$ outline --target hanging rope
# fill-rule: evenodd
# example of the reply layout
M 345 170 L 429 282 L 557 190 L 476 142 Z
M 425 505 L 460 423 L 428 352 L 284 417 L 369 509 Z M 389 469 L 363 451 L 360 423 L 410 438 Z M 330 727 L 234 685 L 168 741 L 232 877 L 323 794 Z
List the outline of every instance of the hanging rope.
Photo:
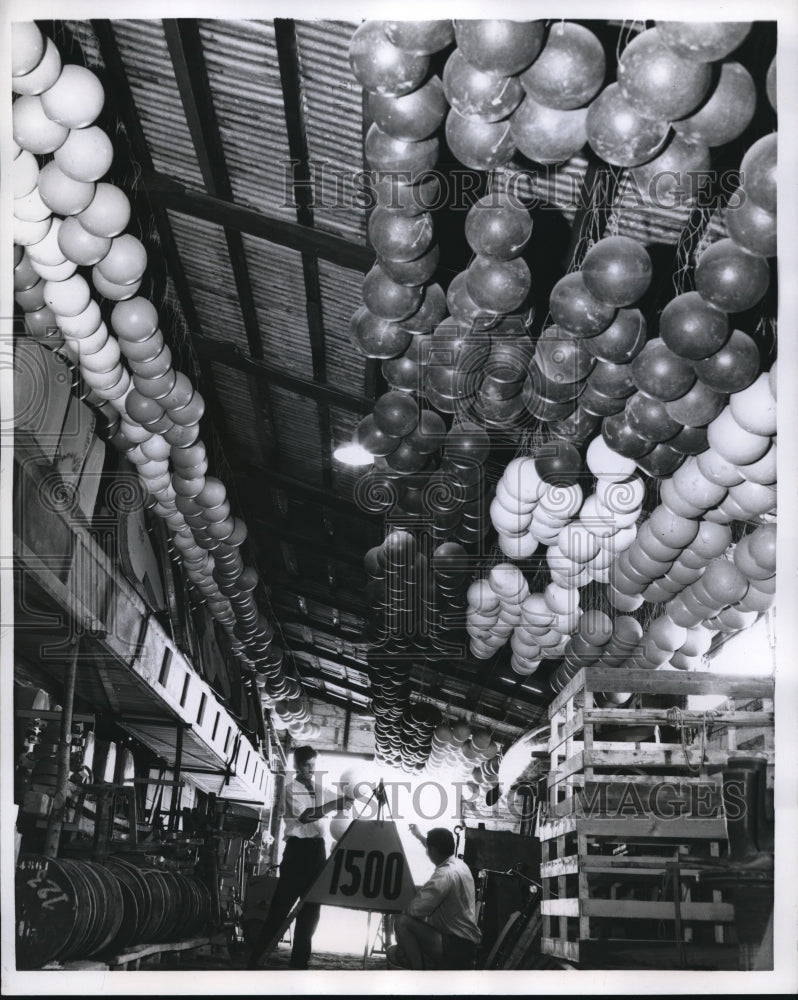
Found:
M 668 722 L 679 729 L 682 752 L 688 772 L 692 775 L 699 774 L 706 761 L 706 745 L 708 733 L 708 724 L 711 719 L 717 718 L 717 713 L 711 710 L 705 711 L 702 716 L 701 726 L 700 759 L 698 763 L 691 763 L 688 752 L 688 744 L 686 738 L 686 730 L 691 726 L 685 722 L 683 710 L 675 705 L 666 710 Z

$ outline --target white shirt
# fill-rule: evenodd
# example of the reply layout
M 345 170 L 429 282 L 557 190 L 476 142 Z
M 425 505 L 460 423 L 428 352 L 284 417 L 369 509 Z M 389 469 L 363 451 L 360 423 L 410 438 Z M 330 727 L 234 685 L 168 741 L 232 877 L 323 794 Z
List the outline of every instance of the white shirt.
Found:
M 420 889 L 405 911 L 410 915 L 421 919 L 442 932 L 477 943 L 481 942 L 481 932 L 475 921 L 475 890 L 473 878 L 467 864 L 453 855 L 435 867 L 430 879 Z
M 285 784 L 285 809 L 284 818 L 285 830 L 284 835 L 286 839 L 290 837 L 304 838 L 323 838 L 328 824 L 326 819 L 303 823 L 298 819 L 306 809 L 313 809 L 337 798 L 336 793 L 322 784 L 320 780 L 314 778 L 314 791 L 311 791 L 294 777 Z

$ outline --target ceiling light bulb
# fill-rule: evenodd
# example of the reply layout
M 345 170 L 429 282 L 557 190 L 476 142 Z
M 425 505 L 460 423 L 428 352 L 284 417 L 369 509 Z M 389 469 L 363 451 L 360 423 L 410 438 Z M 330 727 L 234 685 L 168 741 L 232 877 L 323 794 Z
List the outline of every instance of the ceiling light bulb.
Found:
M 352 466 L 363 466 L 373 464 L 374 456 L 356 441 L 351 441 L 347 443 L 339 446 L 333 452 L 334 458 L 344 464 Z

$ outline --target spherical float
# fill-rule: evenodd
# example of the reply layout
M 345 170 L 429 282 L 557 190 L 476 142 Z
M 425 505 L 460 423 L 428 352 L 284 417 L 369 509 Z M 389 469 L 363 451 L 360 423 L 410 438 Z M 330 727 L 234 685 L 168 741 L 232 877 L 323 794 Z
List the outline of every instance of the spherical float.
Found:
M 651 452 L 654 447 L 654 442 L 644 437 L 632 428 L 622 412 L 604 418 L 602 425 L 602 436 L 607 446 L 622 456 L 638 460 L 643 456 Z
M 550 294 L 549 307 L 555 324 L 577 337 L 589 338 L 607 329 L 616 317 L 616 310 L 614 306 L 598 299 L 589 290 L 583 273 L 575 270 L 561 278 L 555 285 Z
M 111 247 L 111 240 L 94 236 L 86 231 L 74 217 L 67 217 L 63 222 L 58 233 L 58 244 L 63 254 L 70 260 L 81 266 L 91 266 L 97 263 L 105 257 Z
M 454 40 L 454 29 L 451 19 L 442 20 L 414 21 L 383 21 L 383 31 L 390 42 L 406 52 L 418 55 L 430 55 L 447 47 Z
M 73 179 L 86 182 L 96 181 L 109 171 L 113 158 L 113 147 L 107 134 L 96 125 L 85 128 L 70 130 L 66 138 L 56 151 L 55 161 L 63 172 Z
M 681 464 L 684 460 L 684 455 L 671 447 L 669 442 L 657 443 L 652 450 L 638 460 L 638 467 L 648 475 L 654 478 L 660 478 L 672 474 Z
M 657 29 L 662 42 L 678 55 L 684 59 L 707 63 L 717 61 L 735 50 L 750 33 L 752 22 L 697 22 L 657 21 Z
M 432 218 L 428 212 L 409 217 L 400 211 L 377 206 L 370 215 L 368 229 L 369 238 L 375 250 L 379 255 L 392 261 L 402 262 L 411 261 L 419 257 L 427 251 L 433 238 Z
M 770 437 L 745 431 L 734 419 L 731 409 L 727 407 L 709 425 L 707 430 L 709 444 L 719 455 L 734 465 L 747 465 L 757 461 L 763 456 L 770 446 Z
M 756 141 L 747 151 L 741 162 L 742 183 L 746 196 L 757 205 L 771 213 L 775 213 L 777 205 L 777 133 L 770 133 Z
M 642 391 L 663 401 L 668 401 L 682 396 L 693 384 L 696 376 L 690 363 L 673 352 L 661 338 L 656 338 L 647 342 L 632 362 L 632 367 L 635 383 Z
M 141 284 L 141 279 L 136 279 L 129 283 L 122 284 L 109 281 L 99 270 L 99 265 L 95 265 L 92 270 L 92 282 L 96 291 L 104 297 L 112 301 L 121 301 L 129 298 L 135 295 L 139 289 Z
M 91 291 L 87 282 L 81 275 L 76 274 L 64 281 L 46 281 L 44 289 L 44 299 L 48 307 L 58 316 L 75 316 L 82 312 L 86 309 L 91 299 Z
M 632 459 L 623 456 L 612 449 L 602 437 L 596 437 L 589 445 L 586 454 L 586 463 L 591 472 L 596 476 L 611 482 L 618 482 L 634 473 L 636 464 Z
M 113 309 L 111 315 L 111 321 L 114 331 L 120 339 L 135 342 L 145 341 L 153 335 L 158 328 L 158 314 L 156 309 L 150 301 L 142 297 L 134 297 L 127 301 L 118 303 Z
M 777 429 L 776 416 L 776 401 L 771 392 L 767 374 L 763 373 L 748 387 L 732 396 L 730 402 L 731 411 L 736 423 L 749 432 L 769 436 L 774 435 Z
M 588 29 L 574 22 L 560 21 L 551 24 L 544 47 L 531 66 L 521 74 L 520 80 L 527 93 L 538 102 L 552 108 L 570 110 L 582 107 L 598 92 L 604 80 L 606 68 L 604 50 L 597 37 Z
M 699 528 L 698 522 L 675 514 L 662 506 L 658 506 L 651 514 L 647 522 L 653 536 L 667 546 L 677 549 L 684 549 L 696 538 Z
M 775 55 L 774 55 L 769 66 L 766 76 L 766 94 L 773 111 L 777 111 L 777 60 Z
M 543 481 L 553 486 L 568 486 L 575 483 L 582 468 L 582 461 L 579 452 L 574 445 L 564 441 L 552 440 L 545 445 L 535 456 L 535 470 Z
M 709 90 L 712 78 L 710 66 L 682 58 L 665 44 L 659 28 L 652 28 L 638 34 L 623 50 L 618 61 L 618 83 L 626 98 L 639 114 L 656 121 L 669 121 L 684 117 L 697 107 Z
M 91 202 L 77 216 L 78 220 L 87 231 L 96 236 L 106 238 L 113 238 L 123 232 L 130 219 L 130 204 L 124 192 L 115 185 L 104 183 L 97 183 Z
M 485 122 L 480 119 L 464 117 L 452 108 L 446 118 L 445 133 L 447 143 L 454 156 L 467 167 L 477 170 L 491 170 L 509 162 L 515 152 L 515 144 L 513 139 L 509 120 L 494 122 Z
M 587 289 L 596 299 L 616 307 L 628 306 L 638 300 L 648 289 L 652 275 L 652 265 L 648 253 L 638 241 L 624 236 L 609 236 L 600 240 L 589 249 L 583 261 L 581 272 Z
M 12 167 L 12 191 L 14 199 L 25 197 L 35 190 L 40 172 L 36 158 L 31 152 L 24 150 L 14 159 Z
M 710 96 L 691 116 L 672 122 L 675 132 L 689 142 L 709 147 L 721 146 L 739 137 L 750 124 L 756 110 L 756 88 L 750 73 L 738 62 L 723 62 L 717 82 Z
M 631 171 L 631 181 L 636 194 L 644 201 L 658 208 L 672 208 L 695 204 L 707 194 L 702 193 L 702 185 L 706 185 L 708 172 L 711 165 L 710 151 L 706 145 L 689 141 L 676 133 L 658 155 L 643 164 L 635 166 Z
M 466 273 L 466 283 L 469 294 L 479 306 L 489 311 L 499 313 L 510 313 L 521 306 L 529 293 L 531 285 L 531 276 L 528 265 L 521 257 L 506 261 L 498 260 L 486 256 L 478 255 L 470 264 Z
M 460 115 L 469 118 L 477 118 L 487 122 L 496 122 L 508 116 L 519 104 L 524 96 L 524 91 L 517 77 L 499 75 L 482 71 L 466 61 L 460 49 L 455 49 L 448 59 L 443 72 L 443 88 L 446 100 Z
M 100 114 L 105 100 L 104 90 L 99 79 L 91 70 L 76 64 L 65 64 L 55 83 L 42 94 L 42 107 L 51 120 L 69 128 L 76 129 L 91 125 Z
M 34 21 L 19 21 L 11 23 L 11 49 L 12 53 L 11 70 L 13 76 L 22 76 L 32 71 L 40 62 L 44 54 L 45 44 L 45 39 Z
M 745 251 L 730 239 L 726 238 L 711 245 L 701 254 L 696 267 L 695 275 L 696 289 L 703 299 L 718 309 L 730 313 L 740 312 L 751 308 L 761 300 L 768 288 L 770 280 L 770 272 L 766 261 Z
M 668 416 L 681 424 L 694 427 L 707 425 L 720 413 L 726 403 L 726 395 L 715 391 L 701 381 L 697 381 L 683 396 L 664 404 Z
M 740 330 L 733 330 L 726 344 L 710 357 L 694 362 L 694 370 L 699 380 L 718 392 L 733 393 L 740 391 L 752 383 L 757 376 L 760 364 L 759 349 L 752 338 Z
M 443 123 L 447 112 L 447 104 L 440 78 L 435 75 L 417 89 L 401 96 L 391 96 L 375 93 L 369 94 L 369 110 L 373 119 L 382 131 L 397 139 L 408 141 L 417 141 L 426 139 L 435 133 Z
M 373 413 L 374 421 L 378 429 L 388 436 L 401 438 L 410 433 L 415 427 L 418 422 L 419 416 L 418 406 L 414 399 L 401 392 L 391 391 L 379 397 L 375 404 Z
M 777 223 L 775 213 L 765 209 L 748 197 L 744 189 L 738 188 L 732 194 L 726 207 L 724 217 L 729 237 L 744 250 L 756 256 L 767 257 L 775 256 L 777 249 Z
M 61 57 L 55 44 L 50 38 L 46 39 L 43 54 L 34 67 L 27 73 L 12 76 L 12 88 L 14 93 L 24 95 L 38 95 L 49 89 L 57 80 L 62 68 Z
M 123 234 L 112 239 L 110 249 L 97 266 L 97 270 L 108 281 L 118 285 L 130 284 L 140 279 L 146 269 L 147 263 L 147 252 L 141 241 L 131 234 Z
M 598 359 L 609 363 L 622 364 L 633 360 L 639 353 L 646 341 L 647 329 L 644 317 L 638 309 L 620 309 L 608 327 L 596 334 L 586 338 L 584 342 L 585 349 Z
M 548 107 L 527 94 L 510 118 L 511 136 L 518 150 L 531 160 L 543 164 L 556 164 L 565 162 L 578 153 L 587 141 L 586 119 L 588 109 L 564 110 Z
M 517 74 L 531 64 L 542 48 L 546 22 L 540 21 L 487 20 L 455 20 L 454 27 L 457 45 L 466 60 L 472 65 L 483 71 L 508 76 Z
M 379 359 L 395 358 L 407 348 L 412 338 L 412 334 L 400 325 L 374 316 L 365 306 L 361 306 L 354 314 L 350 323 L 350 337 L 353 343 L 364 356 Z
M 654 121 L 640 114 L 628 101 L 619 85 L 615 83 L 608 86 L 593 100 L 588 109 L 586 124 L 588 142 L 597 155 L 612 165 L 628 167 L 637 166 L 653 158 L 665 143 L 669 130 L 668 120 Z
M 425 78 L 430 59 L 423 55 L 415 55 L 404 50 L 391 43 L 384 32 L 384 22 L 377 20 L 366 20 L 356 29 L 350 41 L 348 56 L 352 71 L 359 82 L 367 91 L 390 96 L 401 96 L 417 89 Z
M 415 286 L 406 286 L 394 281 L 378 266 L 374 266 L 367 274 L 363 283 L 362 295 L 365 306 L 373 315 L 386 320 L 398 321 L 408 318 L 421 306 L 423 298 L 423 290 Z
M 52 153 L 62 146 L 70 132 L 67 128 L 49 119 L 42 106 L 41 96 L 19 96 L 12 105 L 12 132 L 14 140 L 22 149 L 38 155 Z
M 437 270 L 440 260 L 440 248 L 438 244 L 432 244 L 429 250 L 410 261 L 404 261 L 392 260 L 386 257 L 378 256 L 377 265 L 397 283 L 410 286 L 420 286 L 431 280 Z
M 481 198 L 471 206 L 466 217 L 465 226 L 465 237 L 475 253 L 501 260 L 509 260 L 519 255 L 530 239 L 533 225 L 529 212 L 509 198 L 491 193 Z
M 370 167 L 375 170 L 385 172 L 406 183 L 413 183 L 434 168 L 438 158 L 439 144 L 435 136 L 419 141 L 409 141 L 395 138 L 382 130 L 373 122 L 367 133 L 365 143 L 365 157 Z
M 377 427 L 373 414 L 369 414 L 358 423 L 356 431 L 357 440 L 366 451 L 376 456 L 387 456 L 398 447 L 401 442 L 401 437 L 386 434 Z
M 699 583 L 695 585 L 697 589 L 697 595 L 700 601 L 702 591 L 708 595 L 712 601 L 722 606 L 735 603 L 743 598 L 748 588 L 748 581 L 730 559 L 718 558 L 709 563 Z
M 42 200 L 37 186 L 28 194 L 20 198 L 15 198 L 13 204 L 13 213 L 16 218 L 23 221 L 38 222 L 46 219 L 52 214 L 50 209 Z

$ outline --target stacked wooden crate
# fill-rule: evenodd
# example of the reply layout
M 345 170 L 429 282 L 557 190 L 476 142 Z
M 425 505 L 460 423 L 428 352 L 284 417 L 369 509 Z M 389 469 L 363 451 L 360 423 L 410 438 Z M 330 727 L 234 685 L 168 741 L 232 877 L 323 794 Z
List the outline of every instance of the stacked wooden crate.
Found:
M 747 678 L 700 672 L 623 670 L 597 666 L 583 669 L 550 705 L 550 760 L 546 801 L 541 804 L 537 833 L 542 843 L 542 952 L 571 962 L 623 967 L 623 951 L 670 950 L 678 965 L 688 965 L 699 954 L 714 952 L 733 942 L 734 908 L 728 895 L 700 884 L 699 874 L 724 864 L 727 842 L 721 771 L 737 748 L 738 731 L 746 728 L 767 734 L 762 754 L 773 764 L 773 681 L 768 678 Z M 696 696 L 716 695 L 720 701 L 711 709 L 689 707 Z M 632 699 L 619 708 L 620 692 L 631 693 Z

